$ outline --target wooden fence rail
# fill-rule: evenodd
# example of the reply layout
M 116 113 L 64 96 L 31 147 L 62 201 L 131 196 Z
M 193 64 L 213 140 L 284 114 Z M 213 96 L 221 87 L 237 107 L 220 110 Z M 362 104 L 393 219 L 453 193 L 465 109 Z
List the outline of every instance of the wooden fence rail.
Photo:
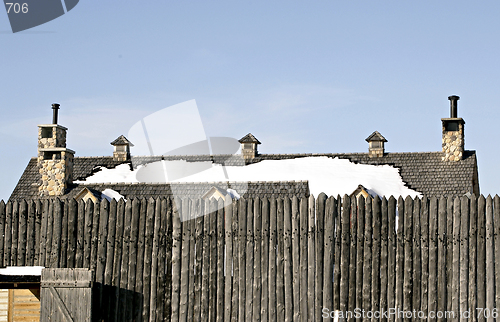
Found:
M 310 321 L 330 320 L 335 311 L 353 321 L 495 321 L 500 307 L 500 198 L 491 196 L 418 199 L 328 197 L 321 193 L 317 198 L 270 199 L 208 200 L 170 199 L 88 202 L 60 199 L 0 203 L 0 263 L 4 266 L 43 266 L 53 268 L 89 268 L 95 272 L 94 319 L 102 321 Z

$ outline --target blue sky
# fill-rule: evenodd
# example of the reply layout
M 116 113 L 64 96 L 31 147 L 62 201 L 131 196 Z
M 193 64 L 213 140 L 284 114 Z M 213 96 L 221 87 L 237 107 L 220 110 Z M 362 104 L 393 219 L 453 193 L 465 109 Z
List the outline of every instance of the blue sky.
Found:
M 208 136 L 224 136 L 240 138 L 251 131 L 261 142 L 260 153 L 348 152 L 367 152 L 366 138 L 376 129 L 389 141 L 386 145 L 387 152 L 441 151 L 441 118 L 449 116 L 449 95 L 460 95 L 458 113 L 466 122 L 466 150 L 477 150 L 481 193 L 497 194 L 500 177 L 496 162 L 500 157 L 496 135 L 497 124 L 500 120 L 500 103 L 496 93 L 500 87 L 500 2 L 432 1 L 101 1 L 82 0 L 74 9 L 57 19 L 32 29 L 12 34 L 6 12 L 0 15 L 0 87 L 2 116 L 0 120 L 0 162 L 3 168 L 0 174 L 0 199 L 7 199 L 31 157 L 36 156 L 37 125 L 51 122 L 51 103 L 61 103 L 59 123 L 68 127 L 68 148 L 75 150 L 77 156 L 112 155 L 111 142 L 140 119 L 163 108 L 192 99 L 196 100 Z

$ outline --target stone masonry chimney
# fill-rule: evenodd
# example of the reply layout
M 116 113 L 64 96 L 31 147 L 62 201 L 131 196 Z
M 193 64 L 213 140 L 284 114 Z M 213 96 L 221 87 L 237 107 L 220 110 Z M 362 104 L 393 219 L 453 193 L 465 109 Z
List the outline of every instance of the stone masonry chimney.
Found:
M 241 143 L 241 149 L 243 157 L 246 160 L 255 158 L 258 154 L 257 147 L 258 144 L 262 144 L 250 133 L 249 133 L 241 139 L 240 138 L 239 143 Z
M 373 158 L 374 157 L 383 157 L 385 152 L 384 143 L 388 141 L 377 131 L 374 131 L 366 140 L 369 144 L 369 157 Z
M 457 108 L 459 97 L 454 95 L 447 98 L 450 100 L 450 118 L 442 118 L 442 146 L 443 154 L 442 161 L 459 161 L 463 159 L 464 147 L 464 128 L 465 122 L 462 118 L 458 118 Z
M 116 161 L 126 161 L 130 160 L 130 147 L 134 146 L 125 136 L 121 135 L 119 137 L 109 144 L 114 145 L 113 160 Z
M 59 196 L 64 195 L 68 185 L 72 183 L 74 151 L 66 148 L 66 136 L 67 128 L 57 124 L 58 120 L 58 116 L 59 104 L 52 104 L 53 114 L 53 124 L 43 125 L 38 125 L 38 152 L 37 161 L 40 177 L 39 194 L 41 197 L 46 196 Z

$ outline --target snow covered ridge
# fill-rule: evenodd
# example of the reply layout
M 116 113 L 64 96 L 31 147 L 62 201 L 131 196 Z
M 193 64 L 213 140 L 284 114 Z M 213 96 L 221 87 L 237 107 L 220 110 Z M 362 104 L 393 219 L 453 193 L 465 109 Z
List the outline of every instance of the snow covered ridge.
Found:
M 245 182 L 268 181 L 299 181 L 308 180 L 310 193 L 316 196 L 323 192 L 328 195 L 338 195 L 351 194 L 359 185 L 363 185 L 370 194 L 381 196 L 422 197 L 420 193 L 405 186 L 398 169 L 388 165 L 373 165 L 355 164 L 346 159 L 331 158 L 324 156 L 278 160 L 266 160 L 245 166 L 224 166 L 217 164 L 203 165 L 207 162 L 167 161 L 159 161 L 139 167 L 132 171 L 127 163 L 112 169 L 103 168 L 98 172 L 82 181 L 74 182 L 79 184 L 92 183 L 136 183 L 143 182 L 147 183 L 160 182 L 169 183 L 188 182 L 192 183 L 201 182 L 215 182 L 234 181 Z M 155 181 L 150 180 L 146 181 L 137 179 L 137 175 L 143 167 L 151 167 L 157 169 L 171 169 L 162 173 L 160 172 L 154 177 Z M 185 176 L 179 175 L 179 173 L 190 174 Z M 176 178 L 168 181 L 169 177 Z M 178 172 L 173 173 L 172 169 Z

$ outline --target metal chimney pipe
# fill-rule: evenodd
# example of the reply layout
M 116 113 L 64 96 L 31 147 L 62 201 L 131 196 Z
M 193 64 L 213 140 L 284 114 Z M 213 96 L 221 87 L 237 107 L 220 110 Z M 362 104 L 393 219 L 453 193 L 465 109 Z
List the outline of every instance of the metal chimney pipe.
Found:
M 448 98 L 450 101 L 450 118 L 457 118 L 457 111 L 458 101 L 460 98 L 459 96 L 453 95 L 454 96 L 449 96 Z
M 58 122 L 58 111 L 60 108 L 59 109 L 60 104 L 58 104 L 54 103 L 53 105 L 52 103 L 53 115 L 53 120 L 52 124 L 57 124 Z

